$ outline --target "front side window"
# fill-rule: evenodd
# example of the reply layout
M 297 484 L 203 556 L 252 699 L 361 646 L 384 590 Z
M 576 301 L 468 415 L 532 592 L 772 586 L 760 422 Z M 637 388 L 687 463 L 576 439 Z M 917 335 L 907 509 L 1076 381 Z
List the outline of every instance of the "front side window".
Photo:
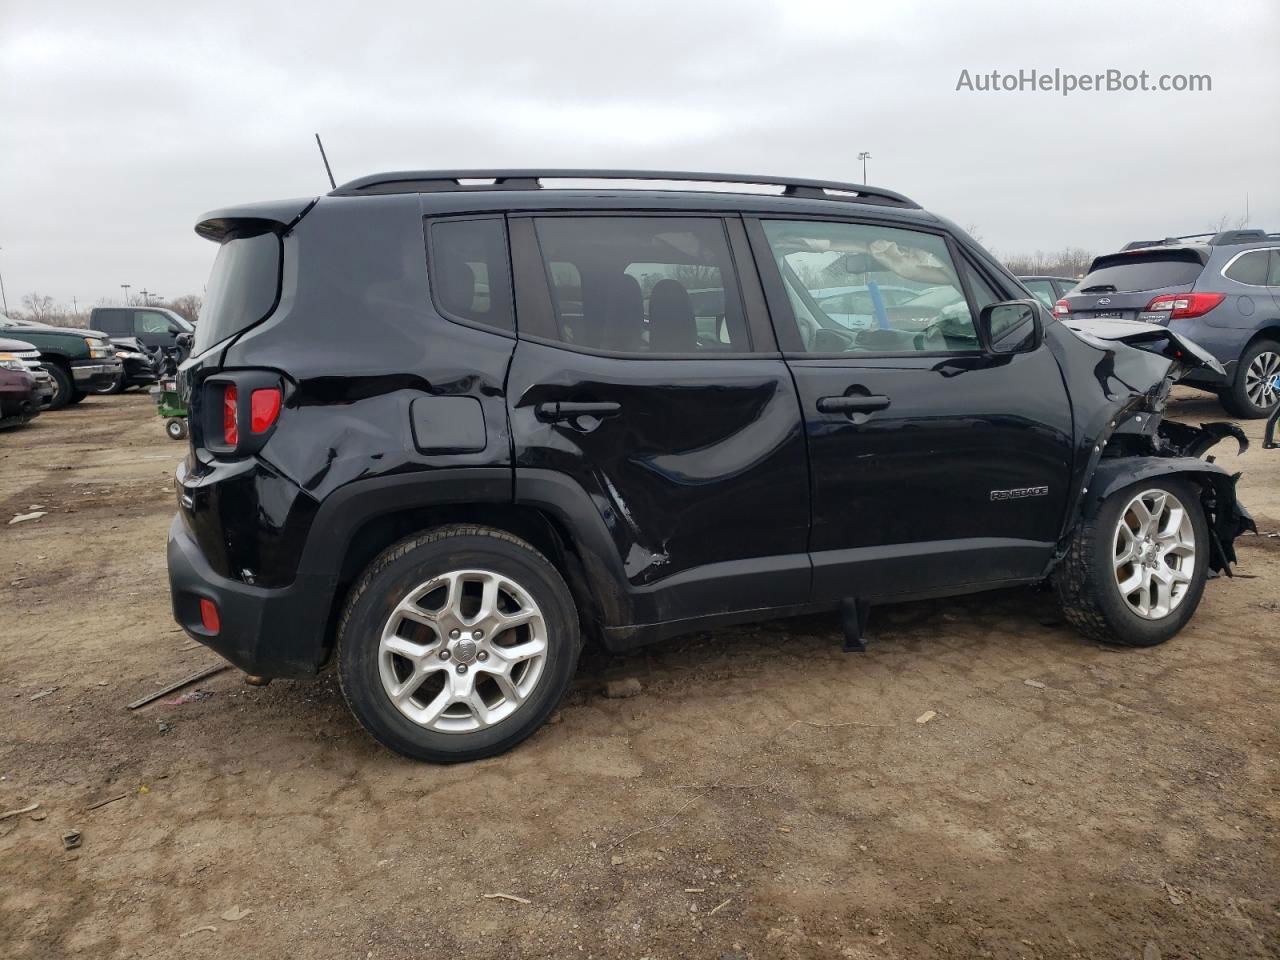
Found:
M 436 306 L 448 317 L 513 332 L 515 328 L 505 228 L 501 217 L 437 221 L 430 224 L 430 282 Z
M 882 353 L 970 351 L 978 349 L 975 321 L 951 256 L 942 236 L 883 226 L 825 222 L 768 220 L 762 222 L 790 304 L 801 348 L 810 353 Z
M 1263 286 L 1267 284 L 1268 264 L 1270 251 L 1264 250 L 1259 250 L 1242 254 L 1225 270 L 1224 275 L 1231 280 L 1248 285 Z
M 138 334 L 167 334 L 174 328 L 170 320 L 165 314 L 154 311 L 134 311 L 134 331 Z
M 535 226 L 551 292 L 558 339 L 571 346 L 628 353 L 705 354 L 749 351 L 750 345 L 723 222 L 713 218 L 633 217 L 582 217 L 536 218 Z
M 1047 306 L 1052 308 L 1057 298 L 1056 292 L 1052 280 L 1024 280 L 1024 284 L 1033 295 Z

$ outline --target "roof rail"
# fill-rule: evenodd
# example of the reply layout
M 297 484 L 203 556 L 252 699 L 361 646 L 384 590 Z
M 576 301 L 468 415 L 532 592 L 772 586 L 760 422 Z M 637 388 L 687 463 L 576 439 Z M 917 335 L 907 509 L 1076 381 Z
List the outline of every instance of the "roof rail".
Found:
M 494 170 L 402 171 L 370 175 L 344 183 L 330 192 L 329 196 L 352 196 L 407 193 L 510 190 L 537 190 L 544 179 L 671 181 L 782 186 L 784 196 L 853 201 L 919 209 L 919 205 L 902 194 L 883 188 L 840 182 L 739 174 L 672 171 L 565 169 L 508 169 Z
M 1265 240 L 1268 238 L 1266 232 L 1260 229 L 1237 229 L 1223 231 L 1216 234 L 1210 239 L 1209 243 L 1215 246 L 1240 244 Z

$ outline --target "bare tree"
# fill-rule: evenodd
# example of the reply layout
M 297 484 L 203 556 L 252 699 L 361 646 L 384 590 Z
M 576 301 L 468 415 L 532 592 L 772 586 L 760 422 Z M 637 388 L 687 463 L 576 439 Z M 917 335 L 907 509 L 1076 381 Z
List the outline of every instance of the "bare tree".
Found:
M 22 301 L 26 318 L 45 323 L 53 323 L 61 312 L 57 307 L 52 297 L 33 292 L 24 296 Z
M 1044 275 L 1077 278 L 1086 273 L 1095 256 L 1092 252 L 1078 247 L 1066 247 L 1056 252 L 1048 252 L 1037 250 L 1031 254 L 1014 255 L 1003 258 L 1003 262 L 1015 275 L 1024 276 Z
M 203 302 L 199 295 L 188 294 L 176 298 L 165 305 L 172 310 L 192 323 L 197 321 Z
M 1216 222 L 1208 224 L 1208 232 L 1218 233 L 1222 231 L 1243 229 L 1247 227 L 1249 218 L 1244 215 L 1234 217 L 1227 213 L 1223 213 Z

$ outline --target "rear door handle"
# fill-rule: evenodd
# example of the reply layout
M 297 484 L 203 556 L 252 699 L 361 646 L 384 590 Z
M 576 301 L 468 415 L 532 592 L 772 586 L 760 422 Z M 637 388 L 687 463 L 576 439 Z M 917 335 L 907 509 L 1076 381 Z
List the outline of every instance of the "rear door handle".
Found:
M 817 411 L 824 413 L 842 413 L 846 414 L 871 412 L 884 409 L 890 406 L 890 398 L 883 395 L 847 395 L 822 397 L 817 400 Z
M 599 418 L 615 415 L 621 411 L 621 403 L 610 401 L 601 401 L 597 402 L 546 402 L 536 405 L 535 410 L 536 416 L 545 422 L 567 421 L 582 416 L 593 416 Z

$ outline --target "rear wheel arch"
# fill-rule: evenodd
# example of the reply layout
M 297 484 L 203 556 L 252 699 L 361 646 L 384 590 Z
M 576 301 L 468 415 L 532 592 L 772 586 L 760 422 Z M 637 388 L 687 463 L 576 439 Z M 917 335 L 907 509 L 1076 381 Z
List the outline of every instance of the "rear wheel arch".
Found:
M 325 660 L 333 653 L 339 619 L 349 596 L 365 571 L 386 549 L 403 540 L 444 527 L 462 524 L 490 528 L 510 534 L 527 542 L 547 559 L 567 583 L 581 616 L 583 632 L 597 640 L 601 616 L 597 585 L 592 583 L 572 534 L 556 516 L 535 507 L 496 502 L 474 501 L 428 505 L 395 509 L 369 517 L 352 529 L 342 553 L 327 619 L 325 639 Z

